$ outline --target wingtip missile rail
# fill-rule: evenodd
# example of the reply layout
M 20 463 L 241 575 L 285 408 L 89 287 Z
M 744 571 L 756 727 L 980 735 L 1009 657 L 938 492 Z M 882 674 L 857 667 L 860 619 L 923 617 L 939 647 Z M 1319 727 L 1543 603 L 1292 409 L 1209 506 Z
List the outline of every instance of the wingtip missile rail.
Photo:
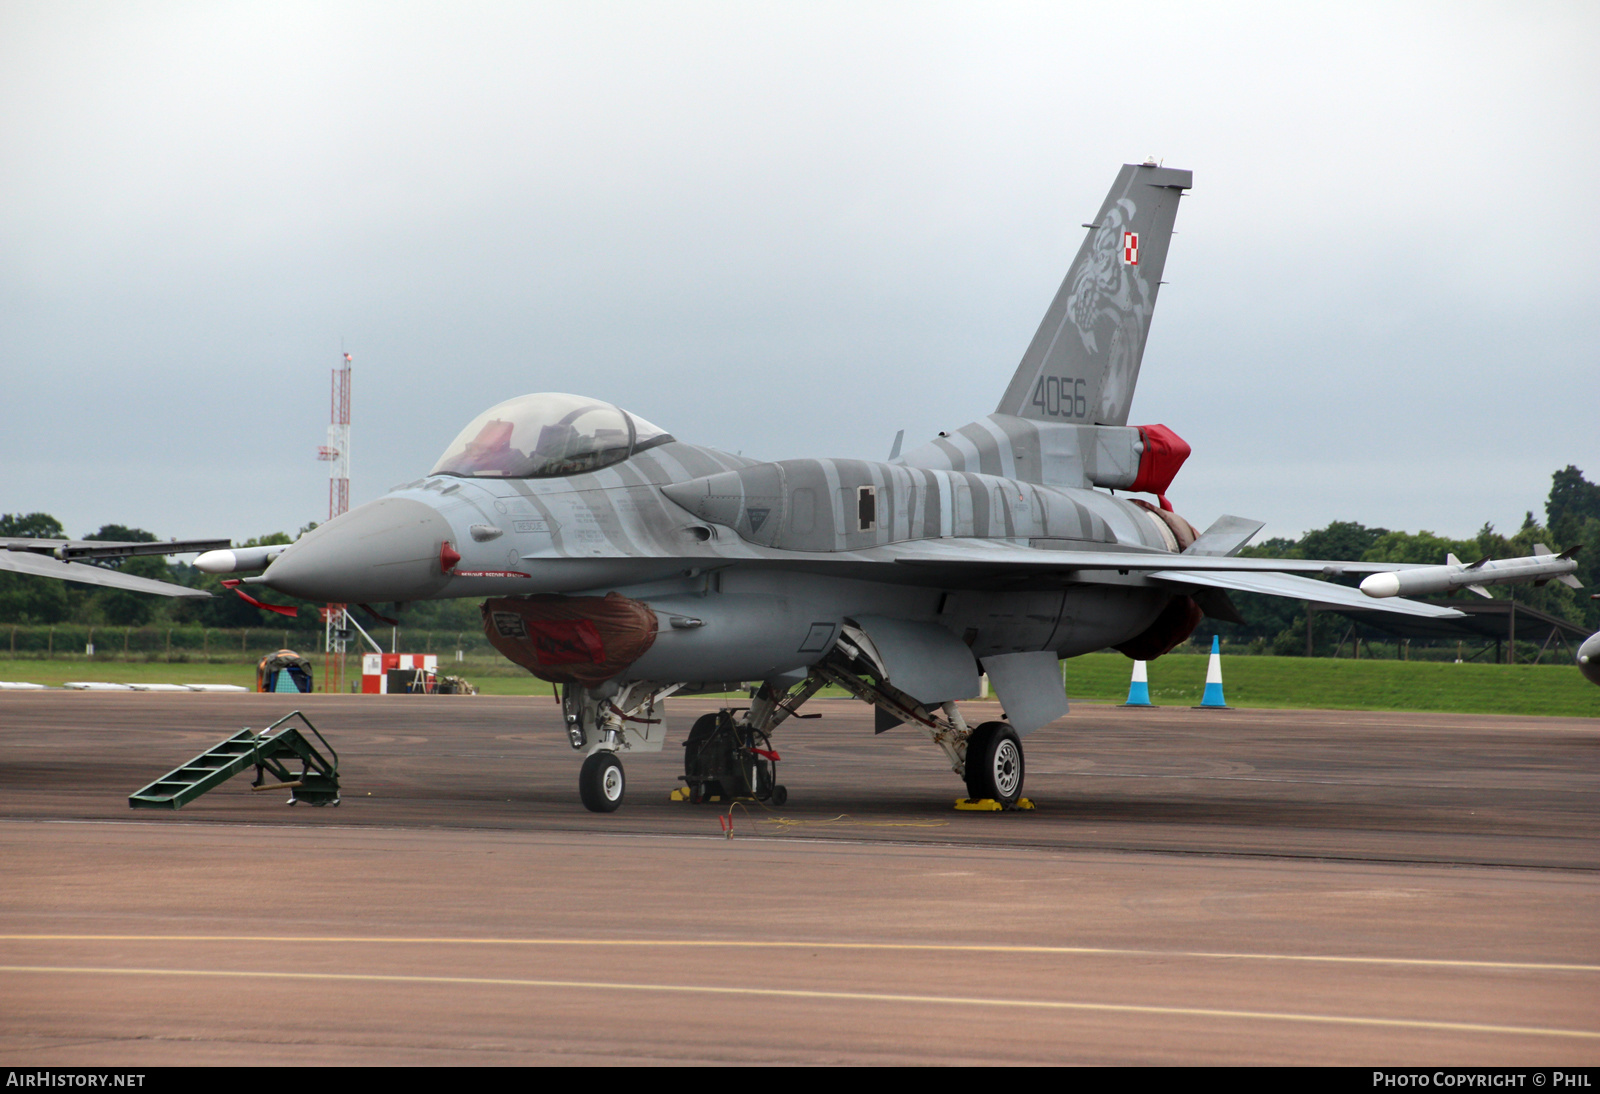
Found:
M 207 551 L 195 560 L 195 566 L 203 572 L 215 574 L 263 570 L 279 555 L 287 549 L 287 544 L 272 545 Z
M 1371 575 L 1361 582 L 1360 590 L 1370 597 L 1381 598 L 1449 593 L 1465 587 L 1487 598 L 1489 585 L 1541 583 L 1554 579 L 1575 589 L 1582 586 L 1573 575 L 1577 567 L 1574 557 L 1580 548 L 1575 546 L 1555 555 L 1542 544 L 1536 544 L 1534 555 L 1504 560 L 1481 559 L 1471 564 L 1464 564 L 1451 553 L 1446 565 L 1420 567 Z

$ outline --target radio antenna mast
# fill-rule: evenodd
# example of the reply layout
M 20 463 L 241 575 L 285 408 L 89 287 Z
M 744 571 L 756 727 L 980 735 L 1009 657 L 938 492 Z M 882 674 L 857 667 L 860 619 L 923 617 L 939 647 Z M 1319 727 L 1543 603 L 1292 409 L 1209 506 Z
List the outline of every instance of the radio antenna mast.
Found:
M 349 475 L 350 423 L 352 356 L 344 351 L 341 364 L 332 369 L 330 424 L 327 433 L 327 444 L 318 448 L 318 460 L 330 461 L 329 502 L 329 520 L 349 511 Z
M 349 510 L 350 440 L 352 356 L 341 347 L 342 361 L 332 369 L 330 422 L 327 433 L 327 443 L 318 449 L 318 459 L 330 462 L 329 497 L 329 520 L 342 515 Z M 325 624 L 324 690 L 343 691 L 344 657 L 350 631 L 346 605 L 329 603 L 322 611 Z M 332 679 L 335 653 L 338 657 L 337 685 Z

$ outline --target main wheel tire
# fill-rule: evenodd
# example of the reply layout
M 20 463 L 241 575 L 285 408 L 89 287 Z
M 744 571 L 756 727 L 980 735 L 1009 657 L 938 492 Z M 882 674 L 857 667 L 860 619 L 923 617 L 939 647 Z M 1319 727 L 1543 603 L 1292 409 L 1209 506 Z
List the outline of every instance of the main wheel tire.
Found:
M 991 722 L 980 725 L 969 738 L 966 755 L 965 774 L 969 797 L 973 799 L 991 799 L 1007 806 L 1013 805 L 1021 798 L 1025 772 L 1023 752 L 1019 737 L 1009 723 Z
M 607 751 L 600 751 L 591 755 L 585 760 L 580 773 L 580 796 L 585 808 L 595 812 L 614 812 L 622 803 L 625 791 L 625 780 L 622 765 L 614 753 Z

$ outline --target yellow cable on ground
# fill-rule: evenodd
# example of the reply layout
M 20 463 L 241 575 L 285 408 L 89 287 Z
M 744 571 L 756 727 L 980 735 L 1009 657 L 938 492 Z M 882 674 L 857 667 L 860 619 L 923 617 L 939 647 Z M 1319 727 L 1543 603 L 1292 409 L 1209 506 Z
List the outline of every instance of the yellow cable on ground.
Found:
M 805 820 L 783 817 L 766 818 L 763 822 L 784 827 L 812 827 L 835 826 L 860 827 L 939 827 L 949 825 L 946 821 L 907 822 L 885 822 L 851 821 L 846 813 L 828 820 Z

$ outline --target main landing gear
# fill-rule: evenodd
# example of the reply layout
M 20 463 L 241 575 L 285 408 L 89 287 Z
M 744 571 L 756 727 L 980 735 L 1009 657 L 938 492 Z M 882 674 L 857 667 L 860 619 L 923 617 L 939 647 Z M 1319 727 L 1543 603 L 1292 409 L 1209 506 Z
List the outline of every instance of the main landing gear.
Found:
M 1021 803 L 1025 769 L 1022 744 L 1014 728 L 1006 722 L 987 722 L 971 730 L 954 702 L 928 705 L 893 687 L 869 637 L 847 622 L 832 651 L 812 669 L 813 677 L 837 685 L 878 708 L 881 727 L 903 722 L 920 726 L 947 756 L 954 772 L 965 780 L 969 802 L 989 801 L 1006 810 Z

